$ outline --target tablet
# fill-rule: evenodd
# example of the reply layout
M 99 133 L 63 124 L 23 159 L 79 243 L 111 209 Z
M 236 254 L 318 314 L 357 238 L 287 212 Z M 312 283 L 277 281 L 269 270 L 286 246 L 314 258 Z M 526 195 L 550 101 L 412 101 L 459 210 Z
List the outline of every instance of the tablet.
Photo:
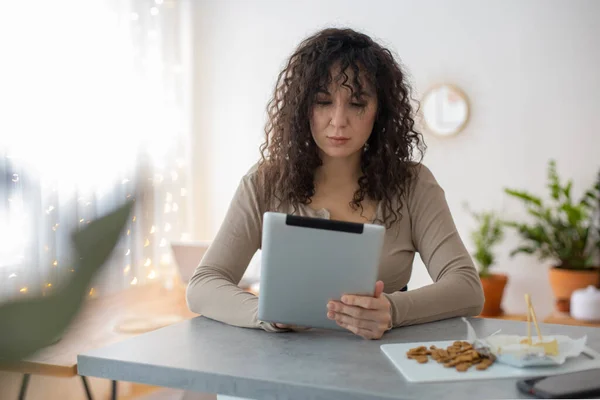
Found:
M 355 223 L 289 215 L 281 213 L 266 212 L 263 219 L 262 249 L 258 319 L 265 322 L 289 324 L 307 327 L 342 330 L 335 322 L 327 318 L 327 304 L 330 299 L 339 300 L 343 294 L 373 295 L 378 272 L 385 230 L 381 225 Z

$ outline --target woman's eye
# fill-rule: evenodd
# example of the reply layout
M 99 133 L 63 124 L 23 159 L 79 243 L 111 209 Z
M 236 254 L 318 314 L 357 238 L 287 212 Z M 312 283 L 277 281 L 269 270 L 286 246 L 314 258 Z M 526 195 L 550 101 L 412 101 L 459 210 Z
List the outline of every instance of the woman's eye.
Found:
M 354 107 L 362 108 L 366 107 L 367 104 L 365 103 L 352 102 L 351 105 Z
M 317 103 L 315 104 L 320 105 L 330 105 L 331 103 L 331 101 L 324 101 L 326 100 L 320 101 L 319 100 L 315 102 Z

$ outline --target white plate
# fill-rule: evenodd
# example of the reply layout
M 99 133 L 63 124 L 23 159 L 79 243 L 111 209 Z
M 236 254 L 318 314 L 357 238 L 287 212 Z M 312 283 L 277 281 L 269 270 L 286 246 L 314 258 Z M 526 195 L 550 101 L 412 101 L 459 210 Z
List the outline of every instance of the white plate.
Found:
M 428 349 L 432 344 L 439 348 L 446 348 L 453 344 L 455 340 L 448 341 L 421 342 L 386 344 L 381 346 L 381 350 L 391 361 L 408 382 L 436 382 L 466 380 L 486 379 L 519 378 L 542 376 L 586 370 L 600 367 L 600 354 L 586 346 L 584 353 L 577 357 L 568 359 L 561 366 L 517 368 L 495 362 L 488 370 L 479 371 L 472 367 L 466 372 L 459 372 L 454 368 L 446 368 L 441 364 L 431 359 L 426 364 L 420 364 L 416 361 L 405 357 L 409 349 L 425 345 Z

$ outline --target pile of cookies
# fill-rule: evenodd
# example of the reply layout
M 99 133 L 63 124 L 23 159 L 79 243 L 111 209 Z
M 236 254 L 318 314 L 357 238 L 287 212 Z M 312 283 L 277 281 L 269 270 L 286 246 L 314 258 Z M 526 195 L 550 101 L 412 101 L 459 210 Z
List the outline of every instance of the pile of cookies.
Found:
M 415 360 L 420 363 L 428 363 L 429 357 L 448 368 L 454 367 L 458 372 L 466 372 L 470 367 L 475 366 L 477 370 L 485 370 L 495 362 L 495 358 L 492 354 L 488 355 L 480 353 L 468 342 L 464 341 L 457 341 L 445 349 L 437 348 L 436 346 L 432 346 L 428 349 L 424 346 L 411 349 L 407 352 L 407 358 Z

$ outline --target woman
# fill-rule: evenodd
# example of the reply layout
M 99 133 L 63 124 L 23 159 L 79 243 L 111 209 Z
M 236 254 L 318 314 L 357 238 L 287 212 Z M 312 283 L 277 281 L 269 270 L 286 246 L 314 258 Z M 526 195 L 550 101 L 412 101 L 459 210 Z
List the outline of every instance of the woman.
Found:
M 415 131 L 409 89 L 404 73 L 389 51 L 365 35 L 349 29 L 326 29 L 303 41 L 280 74 L 273 97 L 268 106 L 269 117 L 260 162 L 243 177 L 217 236 L 198 267 L 187 288 L 187 299 L 190 309 L 207 317 L 237 326 L 262 328 L 268 331 L 286 331 L 295 327 L 257 321 L 258 298 L 236 287 L 252 257 L 261 245 L 262 214 L 269 210 L 305 216 L 384 225 L 387 229 L 374 297 L 344 296 L 343 302 L 330 302 L 324 312 L 341 326 L 366 339 L 378 339 L 391 328 L 460 316 L 474 316 L 481 311 L 484 299 L 478 274 L 457 232 L 442 190 L 429 170 L 418 161 L 423 153 L 422 136 Z M 435 283 L 412 291 L 402 291 L 410 279 L 414 255 L 418 251 Z

